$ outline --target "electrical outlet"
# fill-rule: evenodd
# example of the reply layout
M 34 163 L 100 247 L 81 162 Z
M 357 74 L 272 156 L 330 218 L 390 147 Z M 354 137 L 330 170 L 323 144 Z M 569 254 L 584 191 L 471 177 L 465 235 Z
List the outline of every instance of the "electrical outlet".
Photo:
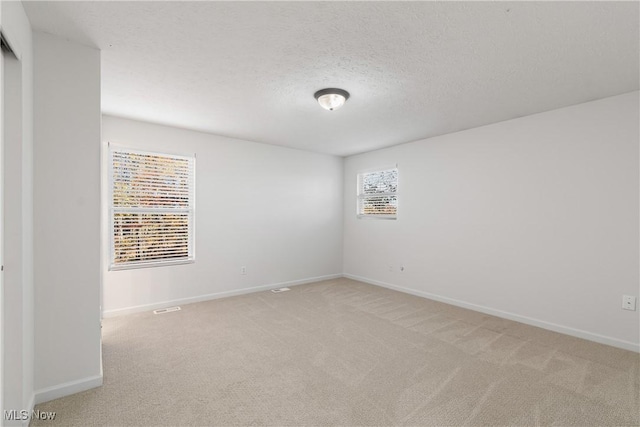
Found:
M 247 266 L 241 266 L 240 270 L 240 274 L 242 275 L 246 275 L 247 274 L 246 267 Z
M 636 311 L 636 298 L 635 296 L 623 295 L 622 304 L 622 308 L 626 310 Z
M 388 266 L 388 271 L 391 272 L 395 271 L 394 270 L 393 266 L 391 265 Z

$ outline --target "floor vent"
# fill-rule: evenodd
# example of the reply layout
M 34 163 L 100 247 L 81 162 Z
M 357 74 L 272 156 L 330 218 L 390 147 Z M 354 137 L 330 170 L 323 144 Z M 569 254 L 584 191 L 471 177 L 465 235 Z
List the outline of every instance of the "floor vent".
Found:
M 284 287 L 285 288 L 272 289 L 271 292 L 276 293 L 278 293 L 288 291 L 290 290 L 290 288 Z
M 155 314 L 162 314 L 181 310 L 182 309 L 178 306 L 173 306 L 175 307 L 171 307 L 155 310 L 152 312 Z

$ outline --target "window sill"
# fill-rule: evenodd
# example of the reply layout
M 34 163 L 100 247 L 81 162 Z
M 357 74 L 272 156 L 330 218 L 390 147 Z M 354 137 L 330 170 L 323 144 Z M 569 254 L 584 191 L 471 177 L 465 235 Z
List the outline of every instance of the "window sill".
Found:
M 372 220 L 395 220 L 398 218 L 395 216 L 387 216 L 367 215 L 357 215 L 358 220 L 359 219 Z
M 136 269 L 158 267 L 162 267 L 195 263 L 195 259 L 185 259 L 179 260 L 165 261 L 157 262 L 159 261 L 136 263 L 119 264 L 109 265 L 109 271 L 115 271 Z

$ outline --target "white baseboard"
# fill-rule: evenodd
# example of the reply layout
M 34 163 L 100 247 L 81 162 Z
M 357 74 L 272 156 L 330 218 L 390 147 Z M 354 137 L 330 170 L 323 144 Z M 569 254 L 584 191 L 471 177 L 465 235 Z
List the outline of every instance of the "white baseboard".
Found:
M 106 318 L 159 309 L 181 304 L 187 304 L 228 297 L 279 288 L 293 286 L 334 279 L 343 277 L 343 274 L 332 274 L 330 275 L 320 276 L 285 282 L 270 284 L 230 291 L 207 294 L 199 296 L 172 300 L 123 308 L 103 311 L 102 316 Z
M 399 286 L 355 275 L 344 273 L 343 277 L 398 291 L 409 294 L 453 305 L 526 324 L 568 335 L 640 353 L 640 345 L 635 343 L 610 337 L 597 334 L 582 330 L 560 325 L 553 323 L 479 305 L 426 292 Z
M 101 372 L 100 375 L 93 376 L 53 386 L 41 389 L 36 391 L 34 400 L 35 404 L 38 404 L 84 391 L 101 386 L 103 382 L 103 376 Z

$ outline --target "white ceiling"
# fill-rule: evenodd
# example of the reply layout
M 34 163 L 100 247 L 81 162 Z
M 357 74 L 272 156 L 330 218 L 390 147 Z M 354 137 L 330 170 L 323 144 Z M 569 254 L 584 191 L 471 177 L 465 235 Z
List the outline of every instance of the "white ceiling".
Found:
M 257 141 L 344 156 L 437 135 L 444 134 L 639 89 L 639 2 L 190 2 L 24 2 L 33 28 L 102 49 L 102 100 L 104 113 Z M 347 89 L 352 96 L 342 109 L 329 113 L 318 106 L 312 94 L 325 86 Z

